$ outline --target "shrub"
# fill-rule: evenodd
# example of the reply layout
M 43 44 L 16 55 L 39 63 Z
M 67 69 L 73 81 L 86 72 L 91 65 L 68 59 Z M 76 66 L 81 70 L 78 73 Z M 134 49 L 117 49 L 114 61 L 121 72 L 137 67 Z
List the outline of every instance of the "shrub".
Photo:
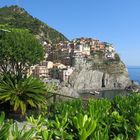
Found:
M 28 106 L 35 108 L 41 108 L 45 106 L 46 104 L 46 97 L 45 99 L 46 91 L 46 87 L 44 83 L 38 79 L 37 78 L 29 77 L 27 79 L 17 80 L 13 77 L 6 76 L 0 83 L 0 101 L 3 103 L 7 103 L 9 102 L 11 107 L 14 112 L 17 112 L 23 115 L 25 114 Z

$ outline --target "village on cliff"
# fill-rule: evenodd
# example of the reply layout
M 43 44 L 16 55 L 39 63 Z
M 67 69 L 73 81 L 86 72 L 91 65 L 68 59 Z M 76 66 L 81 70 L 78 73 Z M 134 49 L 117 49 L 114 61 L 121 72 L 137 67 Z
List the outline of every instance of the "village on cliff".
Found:
M 91 55 L 95 55 L 100 52 L 103 54 L 105 60 L 114 60 L 115 58 L 115 54 L 116 54 L 115 50 L 112 45 L 112 44 L 105 42 L 101 42 L 98 40 L 90 38 L 79 38 L 71 41 L 62 41 L 56 44 L 52 44 L 45 41 L 42 42 L 43 46 L 44 46 L 45 54 L 44 61 L 41 62 L 41 63 L 34 66 L 31 66 L 28 72 L 29 75 L 33 75 L 40 78 L 45 82 L 47 83 L 54 82 L 58 85 L 63 81 L 68 81 L 69 78 L 75 69 L 75 63 L 78 62 L 82 63 L 85 62 L 85 64 L 87 60 L 91 58 Z

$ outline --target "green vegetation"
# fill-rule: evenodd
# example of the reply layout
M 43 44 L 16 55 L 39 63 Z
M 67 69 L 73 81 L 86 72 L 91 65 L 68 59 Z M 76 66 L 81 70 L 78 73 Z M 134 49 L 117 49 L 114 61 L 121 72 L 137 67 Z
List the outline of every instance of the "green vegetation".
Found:
M 115 60 L 119 62 L 121 61 L 119 60 L 121 60 L 119 55 L 116 53 L 115 54 Z
M 26 30 L 20 29 L 10 28 L 6 26 L 0 26 L 0 70 L 1 74 L 0 85 L 0 106 L 4 106 L 4 110 L 5 110 L 10 113 L 12 112 L 13 113 L 18 114 L 24 116 L 28 109 L 35 108 L 39 109 L 44 108 L 45 108 L 46 102 L 46 98 L 47 88 L 45 84 L 40 80 L 36 78 L 30 77 L 28 77 L 28 71 L 30 67 L 31 66 L 40 63 L 41 59 L 42 61 L 44 57 L 44 52 L 43 47 L 35 37 Z
M 47 114 L 43 116 L 42 115 L 36 116 L 38 115 L 27 117 L 27 120 L 23 129 L 19 128 L 18 127 L 17 123 L 13 123 L 9 122 L 12 137 L 18 138 L 26 140 L 26 136 L 28 136 L 30 140 L 39 140 L 37 139 L 48 140 L 54 139 L 63 140 L 103 140 L 101 139 L 108 140 L 139 140 L 140 134 L 140 94 L 134 94 L 128 97 L 122 96 L 115 97 L 112 101 L 106 99 L 94 100 L 90 100 L 86 103 L 80 100 L 73 100 L 66 102 L 59 102 L 51 106 L 51 112 L 47 111 Z M 9 133 L 5 133 L 4 137 L 9 138 L 10 129 L 7 128 Z M 3 127 L 6 126 L 7 122 L 5 122 L 5 125 L 2 125 Z M 2 114 L 0 120 L 3 120 Z
M 0 140 L 7 140 L 9 138 L 10 134 L 10 132 L 11 122 L 7 122 L 9 121 L 5 122 L 5 114 L 3 111 L 0 116 Z
M 1 19 L 0 20 L 0 24 L 4 24 L 8 25 L 12 27 L 18 28 L 27 29 L 32 33 L 35 35 L 37 35 L 40 40 L 43 41 L 45 40 L 49 42 L 55 43 L 60 41 L 67 40 L 67 38 L 63 35 L 57 31 L 50 27 L 44 23 L 28 14 L 23 8 L 19 8 L 18 6 L 9 6 L 11 7 L 6 7 L 0 8 L 0 15 Z
M 9 102 L 10 106 L 9 108 L 11 108 L 13 112 L 18 112 L 18 113 L 23 115 L 26 113 L 27 107 L 30 108 L 43 108 L 46 104 L 46 99 L 45 97 L 47 89 L 46 88 L 45 84 L 38 79 L 37 78 L 29 77 L 25 79 L 20 80 L 20 81 L 15 79 L 17 78 L 13 77 L 5 77 L 0 83 L 0 98 L 1 104 L 6 103 L 7 103 L 7 107 Z
M 24 76 L 28 75 L 27 74 L 27 70 L 28 70 L 30 66 L 40 63 L 41 59 L 42 61 L 44 56 L 43 46 L 41 46 L 38 40 L 26 30 L 20 29 L 6 28 L 8 27 L 1 26 L 0 29 L 0 62 L 1 72 L 4 74 L 16 75 L 17 78 L 20 79 Z

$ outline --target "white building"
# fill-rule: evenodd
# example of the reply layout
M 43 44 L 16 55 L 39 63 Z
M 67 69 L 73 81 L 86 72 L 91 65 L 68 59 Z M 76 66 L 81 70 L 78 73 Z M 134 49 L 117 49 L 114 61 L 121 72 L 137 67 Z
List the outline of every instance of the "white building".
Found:
M 113 52 L 106 52 L 105 55 L 106 58 L 109 59 L 115 59 L 115 53 Z
M 68 81 L 70 75 L 73 73 L 74 69 L 73 67 L 68 67 L 67 69 L 63 69 L 60 73 L 60 77 L 61 81 Z

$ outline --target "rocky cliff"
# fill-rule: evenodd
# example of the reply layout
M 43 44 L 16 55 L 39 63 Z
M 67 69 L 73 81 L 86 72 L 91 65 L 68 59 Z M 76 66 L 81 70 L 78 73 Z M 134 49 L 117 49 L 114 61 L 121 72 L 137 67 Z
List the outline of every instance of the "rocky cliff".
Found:
M 122 61 L 118 62 L 114 62 L 107 64 L 102 64 L 98 65 L 90 63 L 86 63 L 81 65 L 79 64 L 80 65 L 80 69 L 76 69 L 72 75 L 70 76 L 69 83 L 76 91 L 88 90 L 109 89 L 123 89 L 128 86 L 130 82 L 128 73 L 126 68 Z
M 60 93 L 68 95 L 78 97 L 78 94 L 76 93 L 81 93 L 88 92 L 96 90 L 111 90 L 120 89 L 124 89 L 131 84 L 128 73 L 127 69 L 121 60 L 120 62 L 116 63 L 114 62 L 107 65 L 94 65 L 91 63 L 79 64 L 79 69 L 76 69 L 70 77 L 68 82 L 67 85 L 68 86 L 63 86 L 62 85 Z
M 125 65 L 120 59 L 118 59 L 119 56 L 116 52 L 116 58 L 114 59 L 110 59 L 108 60 L 104 59 L 103 54 L 102 56 L 97 54 L 92 57 L 88 60 L 84 62 L 80 62 L 80 61 L 75 64 L 75 70 L 71 76 L 70 76 L 68 81 L 67 86 L 63 86 L 61 89 L 61 92 L 72 96 L 78 96 L 77 92 L 78 93 L 81 93 L 94 91 L 103 90 L 111 90 L 124 89 L 130 85 L 131 84 L 126 66 Z

